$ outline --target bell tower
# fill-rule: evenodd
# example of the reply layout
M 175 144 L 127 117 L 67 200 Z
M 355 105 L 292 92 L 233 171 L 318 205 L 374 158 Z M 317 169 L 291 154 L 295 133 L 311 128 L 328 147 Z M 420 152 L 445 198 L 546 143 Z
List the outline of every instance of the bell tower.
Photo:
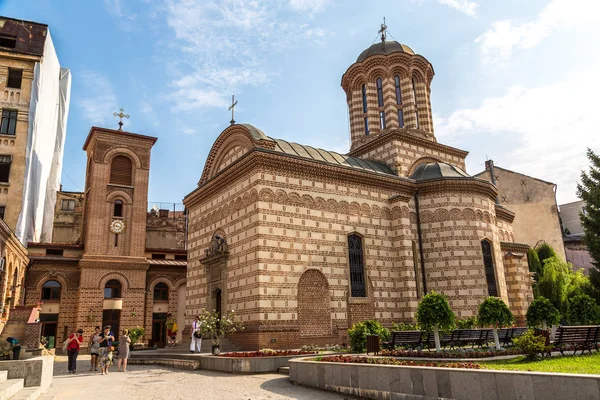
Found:
M 151 149 L 158 138 L 123 131 L 96 127 L 92 127 L 83 147 L 87 154 L 87 165 L 85 189 L 85 205 L 82 237 L 84 248 L 84 260 L 96 257 L 109 258 L 115 257 L 140 258 L 144 258 L 148 187 Z

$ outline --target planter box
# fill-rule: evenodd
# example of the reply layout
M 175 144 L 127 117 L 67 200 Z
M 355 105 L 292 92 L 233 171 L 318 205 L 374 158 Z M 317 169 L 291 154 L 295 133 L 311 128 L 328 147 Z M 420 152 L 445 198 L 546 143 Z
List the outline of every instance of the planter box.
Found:
M 471 400 L 517 400 L 533 400 L 600 399 L 600 376 L 594 375 L 559 374 L 550 373 L 463 369 L 428 367 L 397 366 L 341 363 L 313 361 L 315 357 L 306 357 L 289 361 L 290 369 L 290 380 L 295 383 L 366 398 L 387 400 L 404 399 L 424 399 L 441 398 Z
M 222 371 L 224 372 L 249 374 L 262 373 L 277 372 L 279 367 L 288 367 L 290 359 L 306 357 L 306 355 L 286 356 L 263 357 L 249 358 L 234 357 L 214 356 L 210 355 L 208 356 L 200 356 L 201 369 L 208 370 Z

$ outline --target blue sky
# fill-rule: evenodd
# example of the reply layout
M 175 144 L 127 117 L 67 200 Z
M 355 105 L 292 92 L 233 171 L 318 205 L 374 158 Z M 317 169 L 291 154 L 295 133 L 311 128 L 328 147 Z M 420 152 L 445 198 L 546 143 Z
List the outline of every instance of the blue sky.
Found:
M 91 125 L 116 127 L 117 121 L 111 114 L 122 106 L 132 118 L 126 121 L 126 130 L 160 138 L 153 149 L 149 196 L 150 205 L 160 202 L 179 202 L 196 187 L 212 143 L 229 122 L 228 104 L 234 92 L 239 103 L 235 121 L 254 124 L 268 135 L 341 152 L 349 150 L 346 97 L 340 86 L 341 76 L 362 50 L 373 43 L 384 15 L 392 37 L 426 57 L 435 67 L 432 95 L 436 138 L 442 143 L 468 150 L 467 171 L 473 175 L 482 170 L 486 155 L 498 165 L 557 183 L 559 204 L 576 200 L 575 185 L 582 168 L 587 168 L 586 146 L 600 152 L 600 133 L 593 117 L 600 111 L 600 0 L 375 0 L 104 0 L 91 1 L 41 0 L 0 1 L 0 15 L 48 23 L 62 67 L 71 68 L 73 81 L 62 185 L 64 190 L 81 190 L 84 184 L 85 154 L 81 148 Z

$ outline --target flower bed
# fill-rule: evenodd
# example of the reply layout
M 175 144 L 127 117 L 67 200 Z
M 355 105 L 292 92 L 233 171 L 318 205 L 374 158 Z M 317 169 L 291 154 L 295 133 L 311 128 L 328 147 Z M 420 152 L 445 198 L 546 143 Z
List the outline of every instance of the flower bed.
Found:
M 260 358 L 267 357 L 288 356 L 292 356 L 307 355 L 316 354 L 316 351 L 308 351 L 286 350 L 272 350 L 270 351 L 265 351 L 243 352 L 236 352 L 224 353 L 217 355 L 220 357 L 248 358 Z
M 486 351 L 474 350 L 445 352 L 447 351 L 438 352 L 415 350 L 383 350 L 379 353 L 384 356 L 398 357 L 417 358 L 453 359 L 454 358 L 462 359 L 467 358 L 485 358 L 501 356 L 518 355 L 523 353 L 518 349 L 507 349 L 498 351 L 494 350 Z
M 417 362 L 409 360 L 399 360 L 394 358 L 386 357 L 378 358 L 372 357 L 352 356 L 339 355 L 335 356 L 328 356 L 320 358 L 319 361 L 326 362 L 334 362 L 358 364 L 389 365 L 400 365 L 404 366 L 427 367 L 461 368 L 464 369 L 487 369 L 481 365 L 468 362 L 453 362 L 449 363 L 427 362 Z

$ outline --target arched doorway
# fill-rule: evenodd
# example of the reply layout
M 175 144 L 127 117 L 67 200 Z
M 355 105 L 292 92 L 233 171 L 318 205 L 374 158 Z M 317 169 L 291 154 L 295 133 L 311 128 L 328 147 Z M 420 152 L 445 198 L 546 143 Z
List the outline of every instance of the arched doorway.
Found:
M 323 273 L 315 269 L 309 269 L 303 273 L 298 282 L 298 293 L 297 297 L 298 301 L 298 322 L 301 336 L 331 336 L 331 317 L 329 287 L 327 280 Z
M 111 325 L 111 330 L 116 337 L 120 337 L 120 330 L 119 332 L 120 325 L 121 309 L 115 309 L 113 304 L 113 307 L 103 309 L 103 315 L 102 326 Z M 121 284 L 118 280 L 112 279 L 107 282 L 104 289 L 104 300 L 117 300 L 122 298 L 122 288 Z

